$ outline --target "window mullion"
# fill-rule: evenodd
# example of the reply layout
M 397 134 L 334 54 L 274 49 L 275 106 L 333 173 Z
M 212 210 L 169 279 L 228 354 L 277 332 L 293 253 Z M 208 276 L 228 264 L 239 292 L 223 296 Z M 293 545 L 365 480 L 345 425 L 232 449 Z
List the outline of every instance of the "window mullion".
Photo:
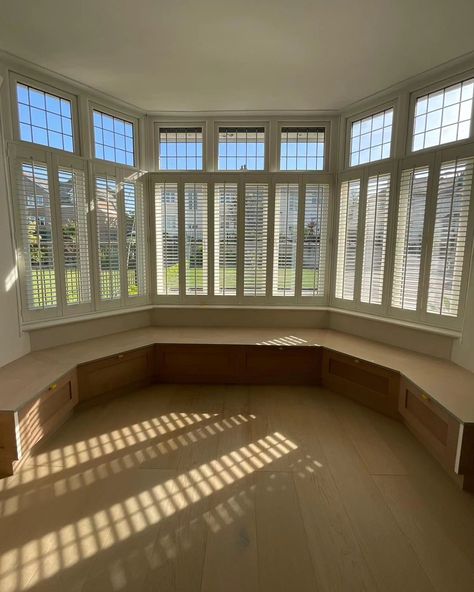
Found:
M 52 221 L 51 225 L 52 231 L 53 248 L 55 264 L 56 288 L 56 293 L 58 316 L 63 316 L 66 309 L 66 298 L 65 275 L 64 254 L 60 206 L 58 172 L 58 164 L 56 155 L 50 153 L 47 157 L 47 162 L 49 186 L 51 215 Z
M 181 298 L 186 295 L 186 247 L 185 224 L 185 205 L 184 182 L 181 176 L 178 182 L 178 249 L 179 271 L 179 297 Z

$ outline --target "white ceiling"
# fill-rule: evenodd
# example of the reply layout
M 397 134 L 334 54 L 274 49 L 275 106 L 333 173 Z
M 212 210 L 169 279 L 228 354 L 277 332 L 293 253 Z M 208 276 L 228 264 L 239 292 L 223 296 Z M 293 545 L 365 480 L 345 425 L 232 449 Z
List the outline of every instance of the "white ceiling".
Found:
M 316 110 L 339 109 L 414 75 L 474 50 L 474 0 L 232 0 L 38 0 L 34 2 L 0 0 L 0 48 L 148 111 L 289 110 Z

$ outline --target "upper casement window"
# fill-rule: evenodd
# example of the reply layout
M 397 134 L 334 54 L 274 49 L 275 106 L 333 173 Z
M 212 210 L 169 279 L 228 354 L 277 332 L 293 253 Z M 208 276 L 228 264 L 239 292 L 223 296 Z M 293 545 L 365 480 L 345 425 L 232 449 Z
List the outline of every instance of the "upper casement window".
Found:
M 352 122 L 350 133 L 350 155 L 349 162 L 350 166 L 355 166 L 364 164 L 389 158 L 391 153 L 392 128 L 393 120 L 393 107 L 356 121 Z
M 265 131 L 264 127 L 219 127 L 218 138 L 218 170 L 264 170 L 265 166 Z
M 17 82 L 16 88 L 17 92 L 19 135 L 20 140 L 34 143 L 70 152 L 74 152 L 74 143 L 72 109 L 72 104 L 70 100 L 33 87 L 23 83 Z
M 93 110 L 93 120 L 95 153 L 95 158 L 130 166 L 135 166 L 134 123 L 123 119 L 97 110 Z
M 413 131 L 412 150 L 415 151 L 469 138 L 470 134 L 474 88 L 474 79 L 472 78 L 466 81 L 452 85 L 417 98 L 415 107 Z
M 203 131 L 202 127 L 159 127 L 159 170 L 203 170 Z
M 282 127 L 280 139 L 280 170 L 285 171 L 308 170 L 312 171 L 319 170 L 324 170 L 325 138 L 325 127 Z

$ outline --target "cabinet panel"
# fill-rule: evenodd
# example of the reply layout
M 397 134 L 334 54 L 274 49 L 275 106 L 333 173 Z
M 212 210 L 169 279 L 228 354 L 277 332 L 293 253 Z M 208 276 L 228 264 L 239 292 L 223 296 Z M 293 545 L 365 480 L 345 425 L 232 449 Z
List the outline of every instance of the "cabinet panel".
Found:
M 244 366 L 242 373 L 242 378 L 248 384 L 298 384 L 302 385 L 321 384 L 321 362 L 322 356 L 320 347 L 278 346 L 264 346 L 257 346 L 247 347 L 245 351 Z
M 322 373 L 322 383 L 328 388 L 351 398 L 377 411 L 394 418 L 399 418 L 398 407 L 398 398 L 400 379 L 400 375 L 396 372 L 369 362 L 330 350 L 325 349 L 323 354 Z

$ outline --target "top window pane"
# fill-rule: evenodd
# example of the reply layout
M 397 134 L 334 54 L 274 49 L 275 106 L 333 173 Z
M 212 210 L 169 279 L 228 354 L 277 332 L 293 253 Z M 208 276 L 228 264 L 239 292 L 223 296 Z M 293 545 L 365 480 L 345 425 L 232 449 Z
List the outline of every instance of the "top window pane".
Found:
M 325 129 L 320 127 L 283 127 L 281 130 L 280 153 L 280 170 L 286 170 L 290 171 L 301 170 L 324 170 L 325 134 Z
M 17 83 L 17 97 L 20 140 L 26 141 L 70 152 L 74 151 L 73 129 L 71 101 L 34 88 L 21 83 Z
M 228 127 L 219 127 L 219 143 L 218 166 L 219 170 L 264 170 L 265 166 L 265 131 L 263 127 L 236 127 L 232 128 Z
M 416 102 L 414 120 L 412 150 L 415 151 L 447 143 L 469 138 L 470 134 L 474 88 L 474 79 L 461 82 L 418 98 Z
M 159 166 L 160 170 L 203 170 L 203 135 L 201 126 L 196 128 L 160 128 L 159 137 Z
M 94 138 L 95 144 L 95 158 L 130 166 L 135 166 L 134 141 L 134 127 L 131 122 L 94 110 L 93 115 Z
M 356 166 L 379 160 L 385 159 L 390 157 L 391 149 L 393 114 L 393 107 L 360 120 L 353 122 L 351 127 L 350 150 L 350 166 Z

